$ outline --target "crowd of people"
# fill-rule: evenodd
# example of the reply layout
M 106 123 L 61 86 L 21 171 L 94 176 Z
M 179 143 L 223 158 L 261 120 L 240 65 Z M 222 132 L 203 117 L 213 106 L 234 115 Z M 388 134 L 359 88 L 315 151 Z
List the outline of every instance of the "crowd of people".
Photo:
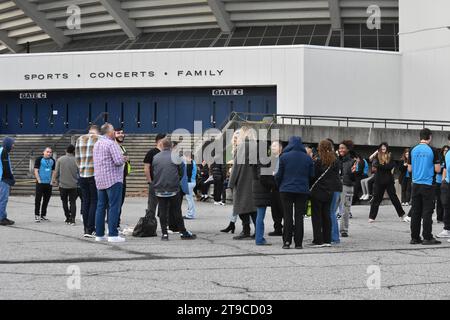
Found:
M 145 217 L 156 229 L 158 216 L 162 241 L 168 241 L 170 233 L 179 233 L 182 240 L 196 239 L 196 235 L 186 229 L 184 221 L 197 218 L 196 201 L 209 202 L 210 190 L 213 185 L 213 205 L 226 206 L 228 188 L 233 195 L 228 227 L 219 231 L 235 233 L 238 216 L 242 223 L 242 230 L 235 240 L 253 239 L 258 246 L 272 245 L 265 237 L 265 215 L 268 206 L 271 210 L 274 230 L 267 235 L 282 237 L 284 249 L 289 249 L 293 243 L 295 249 L 303 249 L 304 225 L 307 208 L 311 207 L 311 219 L 313 230 L 312 247 L 329 247 L 340 242 L 340 238 L 349 236 L 352 205 L 360 201 L 370 201 L 369 222 L 374 224 L 386 192 L 401 221 L 410 223 L 411 244 L 435 245 L 440 243 L 432 233 L 432 215 L 436 209 L 437 219 L 444 227 L 437 238 L 450 238 L 450 220 L 449 193 L 450 173 L 446 169 L 446 163 L 450 163 L 449 146 L 435 149 L 431 146 L 432 132 L 428 129 L 421 130 L 418 145 L 404 151 L 400 161 L 394 160 L 388 144 L 383 142 L 367 160 L 357 153 L 351 140 L 345 140 L 337 145 L 330 139 L 321 140 L 315 148 L 303 145 L 301 137 L 291 136 L 286 146 L 280 141 L 273 142 L 263 156 L 271 161 L 263 162 L 260 155 L 253 162 L 252 147 L 260 143 L 253 130 L 245 126 L 234 132 L 232 143 L 232 160 L 226 163 L 222 154 L 197 164 L 190 152 L 179 153 L 176 145 L 166 134 L 158 134 L 155 141 L 156 146 L 147 153 L 143 161 L 145 177 L 148 184 L 148 199 Z M 124 130 L 106 123 L 99 129 L 96 125 L 91 126 L 88 133 L 78 138 L 76 144 L 67 146 L 65 155 L 55 160 L 52 148 L 46 147 L 34 163 L 34 176 L 36 181 L 35 204 L 35 223 L 48 222 L 47 209 L 53 187 L 58 186 L 66 224 L 75 225 L 77 197 L 81 198 L 81 212 L 84 228 L 84 237 L 98 241 L 125 242 L 125 237 L 119 234 L 122 210 L 126 193 L 126 180 L 132 169 L 124 144 Z M 11 168 L 10 153 L 14 146 L 14 140 L 6 137 L 0 150 L 0 225 L 11 225 L 15 222 L 8 219 L 6 209 L 10 189 L 16 182 Z M 399 172 L 398 180 L 401 186 L 401 201 L 396 194 L 394 170 Z M 183 215 L 183 196 L 187 201 L 187 212 Z M 105 222 L 109 226 L 106 237 Z M 410 206 L 408 214 L 403 209 Z M 254 234 L 250 229 L 254 224 Z

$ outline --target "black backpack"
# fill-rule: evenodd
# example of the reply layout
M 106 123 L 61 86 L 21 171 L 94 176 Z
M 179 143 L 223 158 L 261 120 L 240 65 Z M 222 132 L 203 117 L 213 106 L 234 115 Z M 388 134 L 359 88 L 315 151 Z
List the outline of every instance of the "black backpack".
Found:
M 157 236 L 157 220 L 153 217 L 146 215 L 145 217 L 141 217 L 138 222 L 133 231 L 133 236 L 136 237 L 153 237 Z

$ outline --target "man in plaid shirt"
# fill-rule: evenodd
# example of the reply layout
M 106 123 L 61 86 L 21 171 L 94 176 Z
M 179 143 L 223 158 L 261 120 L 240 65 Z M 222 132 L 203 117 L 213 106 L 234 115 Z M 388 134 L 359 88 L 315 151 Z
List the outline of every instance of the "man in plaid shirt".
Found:
M 124 166 L 128 159 L 127 156 L 122 155 L 121 149 L 115 141 L 115 133 L 114 128 L 110 123 L 105 123 L 101 128 L 101 132 L 103 136 L 94 146 L 93 152 L 94 164 L 94 170 L 96 186 L 98 190 L 98 200 L 96 214 L 96 241 L 102 241 L 106 240 L 104 223 L 105 219 L 107 204 L 108 206 L 108 228 L 109 232 L 107 240 L 110 242 L 124 242 L 125 238 L 118 236 L 118 222 L 122 198 L 123 178 Z
M 93 151 L 95 143 L 99 140 L 99 131 L 97 125 L 91 125 L 89 129 L 89 133 L 78 138 L 76 144 L 75 155 L 80 177 L 79 182 L 81 193 L 82 204 L 81 209 L 81 213 L 83 217 L 84 231 L 84 237 L 92 238 L 95 237 L 95 216 L 97 205 L 97 190 L 94 175 L 94 168 Z

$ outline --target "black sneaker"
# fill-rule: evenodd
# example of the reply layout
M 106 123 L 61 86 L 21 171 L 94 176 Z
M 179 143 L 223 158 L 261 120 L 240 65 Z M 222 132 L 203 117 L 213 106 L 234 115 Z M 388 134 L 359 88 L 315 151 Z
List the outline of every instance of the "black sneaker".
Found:
M 190 231 L 184 231 L 183 233 L 182 231 L 180 238 L 183 240 L 193 240 L 197 238 L 197 236 L 196 235 L 191 233 Z
M 76 224 L 74 218 L 73 220 L 71 219 L 68 224 L 71 226 L 75 226 Z
M 35 221 L 36 223 L 40 223 L 41 219 L 40 220 L 40 216 L 36 215 L 35 216 Z
M 411 245 L 415 245 L 422 244 L 423 241 L 420 239 L 412 239 L 410 242 Z
M 41 216 L 40 220 L 41 218 L 41 221 L 47 222 L 51 221 L 44 216 Z
M 349 218 L 352 219 L 353 218 L 352 213 L 349 213 Z
M 164 241 L 168 241 L 169 239 L 169 235 L 167 234 L 162 234 L 161 240 Z
M 429 240 L 424 239 L 422 242 L 422 245 L 437 245 L 441 244 L 441 241 L 439 241 L 434 238 L 433 238 Z
M 0 225 L 5 226 L 9 226 L 14 224 L 15 222 L 6 218 L 2 220 L 0 220 Z
M 284 243 L 282 248 L 285 249 L 290 249 L 290 244 L 286 242 L 287 243 Z
M 70 218 L 66 218 L 65 220 L 65 224 L 67 224 L 67 226 L 70 222 Z
M 299 245 L 298 247 L 296 244 L 295 249 L 303 249 L 303 246 Z
M 348 233 L 344 232 L 342 234 L 341 232 L 341 237 L 348 237 Z
M 282 236 L 282 231 L 280 231 L 274 230 L 276 231 L 270 232 L 269 231 L 268 236 Z

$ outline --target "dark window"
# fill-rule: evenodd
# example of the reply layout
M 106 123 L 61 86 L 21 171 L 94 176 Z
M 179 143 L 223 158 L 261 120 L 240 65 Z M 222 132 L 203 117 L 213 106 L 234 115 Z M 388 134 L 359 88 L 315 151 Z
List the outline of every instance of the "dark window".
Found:
M 248 35 L 250 31 L 250 28 L 248 27 L 244 27 L 246 28 L 236 28 L 232 36 L 232 38 L 246 38 Z
M 298 36 L 311 36 L 313 32 L 314 28 L 314 25 L 301 25 L 299 28 L 297 35 Z
M 382 23 L 381 26 L 382 27 L 378 30 L 378 34 L 381 35 L 394 35 L 395 33 L 395 25 L 393 24 L 386 24 Z
M 328 35 L 330 31 L 331 26 L 329 25 L 315 25 L 314 31 L 314 35 L 317 36 L 328 36 Z
M 176 39 L 177 39 L 178 35 L 182 32 L 180 31 L 170 31 L 172 32 L 167 32 L 163 39 L 161 40 L 164 41 L 172 41 Z
M 341 40 L 340 35 L 333 35 L 330 39 L 330 41 L 329 46 L 338 47 L 342 46 L 341 45 Z
M 170 48 L 180 48 L 184 45 L 185 41 L 175 41 L 171 43 Z
M 361 41 L 362 48 L 377 48 L 378 46 L 378 41 L 377 36 L 362 36 Z
M 200 29 L 196 30 L 190 39 L 194 40 L 197 39 L 199 40 L 204 38 L 204 37 L 208 31 L 208 29 Z
M 292 45 L 294 41 L 294 37 L 280 37 L 278 40 L 277 45 Z
M 262 39 L 263 38 L 247 38 L 245 42 L 245 46 L 259 46 Z
M 267 28 L 264 37 L 278 37 L 280 35 L 282 28 L 281 26 L 270 26 L 268 27 Z
M 248 36 L 249 37 L 262 37 L 264 34 L 266 27 L 252 27 Z
M 153 42 L 149 42 L 151 43 L 146 43 L 143 47 L 142 49 L 154 49 L 156 47 L 157 43 Z
M 158 48 L 169 48 L 169 47 L 171 43 L 172 42 L 163 41 L 165 42 L 159 42 L 157 46 L 155 47 Z
M 153 37 L 151 38 L 151 42 L 157 42 L 161 41 L 164 37 L 166 33 L 162 32 L 157 32 L 159 33 L 155 33 Z
M 224 47 L 226 42 L 226 39 L 222 38 L 219 39 L 215 42 L 213 46 L 216 47 Z
M 377 36 L 378 34 L 378 30 L 376 29 L 370 30 L 372 29 L 367 28 L 367 25 L 365 24 L 364 23 L 361 27 L 361 33 L 364 37 L 364 35 L 368 36 L 366 35 L 373 36 Z
M 361 48 L 360 37 L 361 36 L 346 36 L 348 35 L 344 36 L 344 45 L 345 47 L 354 48 Z
M 268 38 L 263 38 L 261 44 L 262 45 L 276 45 L 278 38 L 274 37 L 270 37 Z
M 327 36 L 312 36 L 310 44 L 313 45 L 318 45 L 323 46 L 325 45 L 327 40 Z
M 284 36 L 295 37 L 297 33 L 299 26 L 293 25 L 289 25 L 291 26 L 284 26 L 282 29 L 281 36 Z
M 183 47 L 186 48 L 195 48 L 199 42 L 199 40 L 188 40 L 190 41 L 186 41 Z
M 379 47 L 390 47 L 395 48 L 395 36 L 391 35 L 392 36 L 379 36 Z
M 244 44 L 245 39 L 233 39 L 235 38 L 231 39 L 228 45 L 229 46 L 243 46 Z
M 211 45 L 212 41 L 213 40 L 210 39 L 206 40 L 202 40 L 198 43 L 197 47 L 209 47 Z
M 215 39 L 220 33 L 221 32 L 220 29 L 209 29 L 206 35 L 205 34 L 205 39 Z
M 309 44 L 310 40 L 311 37 L 307 36 L 304 36 L 300 37 L 296 37 L 294 40 L 294 44 L 305 44 L 303 45 Z
M 361 33 L 361 28 L 360 24 L 345 24 L 344 27 L 344 35 L 358 35 L 358 37 Z
M 177 40 L 186 40 L 190 38 L 195 31 L 193 30 L 184 30 L 186 31 L 182 31 L 177 38 Z

